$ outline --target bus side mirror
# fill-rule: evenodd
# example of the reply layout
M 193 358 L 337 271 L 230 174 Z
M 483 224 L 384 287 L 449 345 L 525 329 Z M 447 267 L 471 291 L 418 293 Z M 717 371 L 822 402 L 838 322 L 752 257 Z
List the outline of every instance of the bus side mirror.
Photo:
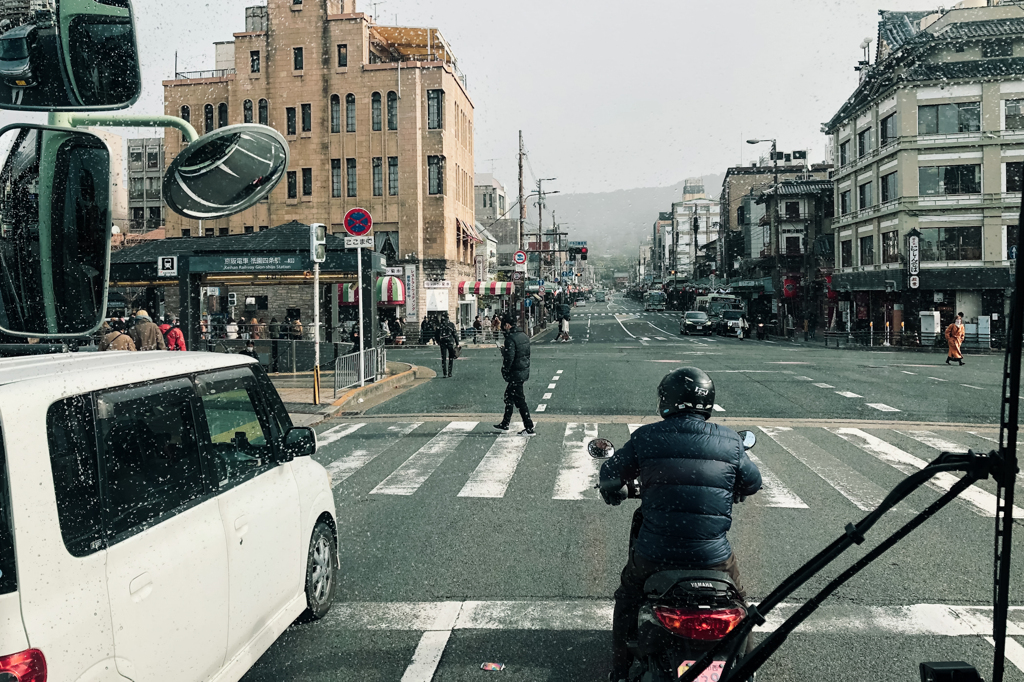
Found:
M 125 108 L 135 103 L 141 92 L 141 79 L 132 10 L 130 0 L 51 0 L 47 2 L 0 2 L 0 109 L 58 111 L 108 110 Z
M 0 131 L 0 331 L 15 336 L 47 339 L 86 335 L 99 327 L 105 313 L 109 272 L 111 229 L 111 180 L 109 147 L 97 136 L 71 129 L 36 126 L 8 126 Z

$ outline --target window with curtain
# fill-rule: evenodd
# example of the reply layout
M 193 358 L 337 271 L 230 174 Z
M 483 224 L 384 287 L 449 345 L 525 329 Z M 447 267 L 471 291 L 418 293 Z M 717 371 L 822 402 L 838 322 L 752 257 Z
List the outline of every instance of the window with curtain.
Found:
M 341 104 L 339 95 L 331 95 L 330 104 L 330 133 L 341 133 Z
M 1005 120 L 1005 129 L 1010 130 L 1015 130 L 1024 129 L 1024 99 L 1012 99 L 1005 101 L 1005 107 L 1006 111 Z
M 930 228 L 920 229 L 921 235 L 920 240 L 921 260 L 930 262 L 941 261 L 967 261 L 982 260 L 982 226 L 968 227 Z
M 339 68 L 343 67 L 347 67 L 348 63 L 347 56 L 347 44 L 338 44 L 337 47 L 337 65 Z
M 348 94 L 346 97 L 346 131 L 350 133 L 356 132 L 356 98 L 354 94 Z
M 871 151 L 872 145 L 872 132 L 871 127 L 862 131 L 857 135 L 858 145 L 858 158 L 863 157 Z
M 261 67 L 260 51 L 250 51 L 250 69 L 251 73 L 260 73 Z
M 357 168 L 356 159 L 352 158 L 347 158 L 346 163 L 347 197 L 356 197 L 358 188 L 357 181 Z
M 204 132 L 208 133 L 214 131 L 214 108 L 212 104 L 206 104 L 204 108 Z
M 882 234 L 882 263 L 895 263 L 899 262 L 899 230 L 893 230 Z
M 372 190 L 375 197 L 383 196 L 383 157 L 374 157 L 372 160 Z
M 860 266 L 874 265 L 874 248 L 873 235 L 872 235 L 859 238 L 860 250 Z
M 260 99 L 258 105 L 258 122 L 262 125 L 269 125 L 269 102 L 265 99 Z
M 250 124 L 254 122 L 253 113 L 253 101 L 248 99 L 243 102 L 243 111 L 244 123 Z
M 871 181 L 863 184 L 859 185 L 858 208 L 862 210 L 874 206 L 873 195 L 873 190 Z
M 218 105 L 218 128 L 225 127 L 229 125 L 228 114 L 228 104 L 223 102 Z
M 387 124 L 389 132 L 398 130 L 398 97 L 396 92 L 392 91 L 387 94 Z
M 893 172 L 882 177 L 880 181 L 881 191 L 881 201 L 884 203 L 896 200 L 898 197 L 897 176 L 897 172 Z
M 382 98 L 380 92 L 374 92 L 371 97 L 372 129 L 374 131 L 382 131 Z
M 980 102 L 968 102 L 964 103 L 918 106 L 918 135 L 935 134 L 948 134 L 980 131 Z
M 397 155 L 392 157 L 388 157 L 388 176 L 389 196 L 397 196 L 399 192 L 398 165 L 398 159 Z
M 892 142 L 895 142 L 898 136 L 896 122 L 896 115 L 894 112 L 880 121 L 880 137 L 881 145 L 884 146 Z

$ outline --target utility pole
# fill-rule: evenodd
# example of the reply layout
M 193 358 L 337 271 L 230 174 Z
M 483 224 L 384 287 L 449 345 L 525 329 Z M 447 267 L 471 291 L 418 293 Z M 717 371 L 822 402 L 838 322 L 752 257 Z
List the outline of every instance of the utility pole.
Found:
M 524 228 L 526 217 L 526 211 L 524 185 L 524 158 L 525 154 L 524 149 L 523 134 L 521 130 L 519 132 L 519 153 L 518 157 L 519 175 L 519 205 L 520 209 L 519 228 L 519 247 L 522 251 L 525 247 L 523 239 L 524 235 Z

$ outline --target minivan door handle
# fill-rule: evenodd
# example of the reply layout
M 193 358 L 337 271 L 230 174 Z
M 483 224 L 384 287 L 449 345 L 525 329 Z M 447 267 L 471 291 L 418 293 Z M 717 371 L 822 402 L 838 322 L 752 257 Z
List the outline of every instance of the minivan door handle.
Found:
M 248 521 L 247 516 L 243 514 L 242 516 L 237 517 L 234 523 L 235 530 L 237 531 L 240 536 L 246 534 L 248 527 Z
M 151 593 L 153 589 L 153 583 L 149 572 L 142 574 L 131 581 L 129 585 L 129 590 L 132 600 L 137 603 L 147 598 Z

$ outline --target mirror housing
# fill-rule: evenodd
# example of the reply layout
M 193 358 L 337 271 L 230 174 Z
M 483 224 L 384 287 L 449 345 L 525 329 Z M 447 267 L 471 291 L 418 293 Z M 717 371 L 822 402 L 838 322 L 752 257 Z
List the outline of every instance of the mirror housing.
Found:
M 743 446 L 745 450 L 749 450 L 753 448 L 756 443 L 756 438 L 755 434 L 751 431 L 739 431 L 738 434 L 741 438 L 743 442 Z
M 33 2 L 5 3 L 0 12 L 0 109 L 54 111 L 74 111 L 123 109 L 135 103 L 141 94 L 141 79 L 133 15 L 130 0 L 52 0 L 57 9 L 32 9 Z
M 15 125 L 0 129 L 0 303 L 0 331 L 11 336 L 56 339 L 89 334 L 99 327 L 106 312 L 111 232 L 111 180 L 109 147 L 97 136 L 74 129 Z
M 590 441 L 587 447 L 589 455 L 595 459 L 607 459 L 612 457 L 615 452 L 615 448 L 612 442 L 606 439 L 598 438 Z
M 254 124 L 240 124 L 225 127 L 204 135 L 186 147 L 172 162 L 165 175 L 163 183 L 163 197 L 168 206 L 177 213 L 190 219 L 205 220 L 227 217 L 246 210 L 266 197 L 284 177 L 289 163 L 289 147 L 284 137 L 273 128 Z
M 297 457 L 314 455 L 317 449 L 317 441 L 315 432 L 312 428 L 306 427 L 293 427 L 286 434 L 283 441 L 283 445 L 284 461 L 291 461 Z

